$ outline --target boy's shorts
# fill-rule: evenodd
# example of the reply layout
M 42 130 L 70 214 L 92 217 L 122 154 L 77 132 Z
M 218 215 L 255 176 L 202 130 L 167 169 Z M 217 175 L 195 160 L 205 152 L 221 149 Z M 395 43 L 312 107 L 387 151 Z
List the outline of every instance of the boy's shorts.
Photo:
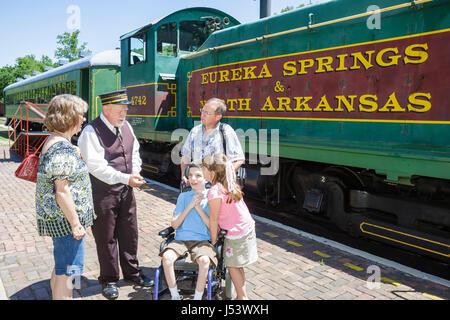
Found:
M 201 256 L 205 256 L 209 257 L 212 264 L 216 267 L 218 262 L 217 257 L 216 250 L 214 246 L 210 242 L 206 241 L 182 241 L 174 240 L 168 244 L 159 255 L 162 257 L 163 253 L 169 249 L 173 250 L 178 254 L 183 257 L 189 255 L 191 261 L 196 263 L 196 259 Z

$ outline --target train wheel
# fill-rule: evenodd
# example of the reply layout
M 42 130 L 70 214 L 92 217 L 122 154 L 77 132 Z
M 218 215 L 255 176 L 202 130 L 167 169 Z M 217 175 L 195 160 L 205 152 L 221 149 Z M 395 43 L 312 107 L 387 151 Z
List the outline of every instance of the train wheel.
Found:
M 365 190 L 365 185 L 361 178 L 352 170 L 346 167 L 340 166 L 331 166 L 323 170 L 322 173 L 325 176 L 329 176 L 338 178 L 344 185 L 346 189 Z

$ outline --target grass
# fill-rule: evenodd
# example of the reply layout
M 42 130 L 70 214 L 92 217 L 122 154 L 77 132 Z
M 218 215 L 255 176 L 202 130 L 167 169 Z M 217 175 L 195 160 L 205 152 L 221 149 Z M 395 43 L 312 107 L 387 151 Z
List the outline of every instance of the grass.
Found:
M 9 145 L 8 136 L 8 130 L 6 124 L 6 118 L 4 117 L 0 117 L 0 146 L 7 146 Z

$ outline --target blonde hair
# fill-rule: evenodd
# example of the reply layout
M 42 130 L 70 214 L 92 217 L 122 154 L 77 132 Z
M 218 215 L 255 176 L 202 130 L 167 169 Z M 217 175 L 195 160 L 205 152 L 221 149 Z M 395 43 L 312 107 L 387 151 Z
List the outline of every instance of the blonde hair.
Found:
M 49 131 L 65 132 L 72 128 L 76 126 L 79 120 L 79 115 L 83 116 L 87 112 L 88 108 L 88 104 L 78 96 L 67 94 L 64 94 L 53 97 L 51 100 L 48 107 L 46 116 L 44 120 L 44 124 Z
M 214 186 L 214 184 L 219 183 L 223 185 L 227 192 L 228 197 L 227 204 L 235 201 L 240 201 L 243 197 L 243 193 L 240 188 L 240 187 L 236 182 L 236 175 L 234 167 L 224 154 L 212 154 L 207 156 L 202 160 L 202 164 L 208 171 L 212 171 L 214 174 L 211 182 Z

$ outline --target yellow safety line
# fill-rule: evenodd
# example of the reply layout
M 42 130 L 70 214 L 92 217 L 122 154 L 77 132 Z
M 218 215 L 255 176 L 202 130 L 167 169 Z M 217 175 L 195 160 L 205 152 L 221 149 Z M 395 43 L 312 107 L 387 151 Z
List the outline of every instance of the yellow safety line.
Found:
M 331 257 L 331 256 L 320 251 L 316 250 L 317 251 L 312 252 L 322 257 L 327 258 Z
M 276 235 L 270 232 L 265 232 L 264 234 L 273 238 L 278 237 L 278 235 Z
M 304 246 L 303 245 L 291 240 L 286 241 L 287 243 L 298 247 Z
M 346 266 L 354 270 L 359 271 L 365 270 L 364 269 L 358 266 L 354 265 L 350 263 L 345 263 L 344 266 Z
M 438 296 L 433 295 L 426 293 L 422 293 L 422 295 L 428 298 L 435 300 L 446 300 Z
M 396 286 L 400 286 L 402 284 L 398 282 L 389 278 L 385 277 L 381 277 L 380 279 L 385 282 L 391 283 L 392 284 Z

